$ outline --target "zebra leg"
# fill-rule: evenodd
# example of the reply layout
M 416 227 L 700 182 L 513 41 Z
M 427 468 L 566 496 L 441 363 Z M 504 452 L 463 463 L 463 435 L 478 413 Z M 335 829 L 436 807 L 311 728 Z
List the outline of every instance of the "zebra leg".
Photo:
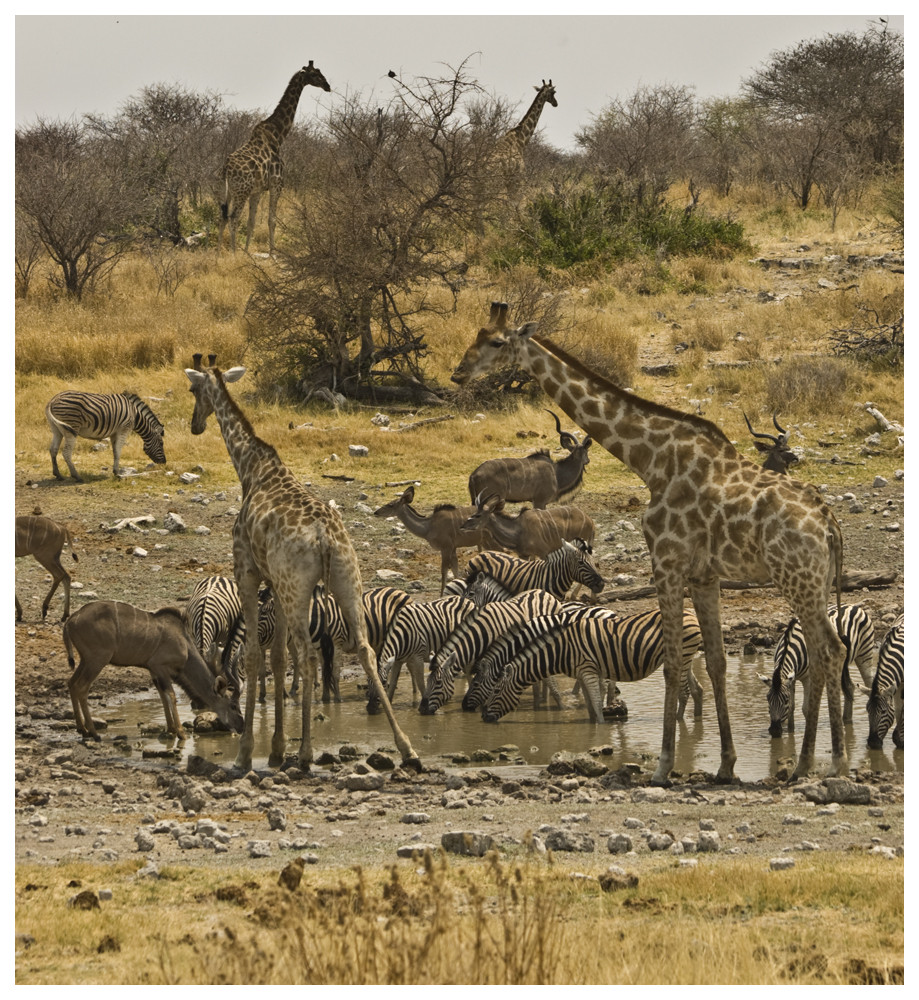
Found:
M 549 694 L 555 703 L 556 708 L 560 709 L 564 707 L 561 693 L 557 683 L 553 676 L 546 677 L 546 686 Z
M 603 709 L 603 694 L 601 690 L 600 677 L 595 668 L 587 667 L 578 670 L 577 675 L 582 684 L 582 689 L 586 698 L 589 716 L 592 722 L 599 723 L 604 722 Z
M 113 475 L 117 477 L 120 475 L 120 455 L 127 437 L 127 432 L 119 432 L 112 435 L 111 440 L 113 455 Z
M 68 467 L 71 477 L 78 482 L 83 482 L 83 480 L 77 472 L 72 459 L 72 455 L 77 436 L 66 432 L 65 431 L 63 441 L 63 447 L 61 451 L 62 456 Z M 54 468 L 57 469 L 57 464 L 52 454 Z
M 63 438 L 63 434 L 56 426 L 52 426 L 52 440 L 49 448 L 52 464 L 52 470 L 55 478 L 60 479 L 64 478 L 59 469 L 57 459 L 57 455 Z

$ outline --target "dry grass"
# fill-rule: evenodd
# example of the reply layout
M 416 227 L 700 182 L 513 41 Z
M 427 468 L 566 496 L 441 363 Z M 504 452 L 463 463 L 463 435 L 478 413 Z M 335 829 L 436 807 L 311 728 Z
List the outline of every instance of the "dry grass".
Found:
M 294 893 L 278 887 L 276 870 L 169 868 L 157 882 L 132 876 L 140 861 L 100 869 L 75 863 L 54 867 L 20 866 L 16 878 L 16 931 L 35 938 L 30 947 L 17 946 L 17 983 L 175 984 L 691 984 L 826 984 L 903 981 L 903 865 L 870 856 L 838 858 L 828 854 L 810 856 L 788 872 L 770 872 L 764 859 L 701 859 L 695 870 L 678 869 L 670 861 L 643 875 L 635 888 L 606 893 L 593 878 L 574 877 L 546 863 L 436 858 L 374 871 L 307 872 Z M 70 908 L 67 901 L 78 891 L 75 879 L 83 889 L 111 888 L 114 898 L 87 912 Z

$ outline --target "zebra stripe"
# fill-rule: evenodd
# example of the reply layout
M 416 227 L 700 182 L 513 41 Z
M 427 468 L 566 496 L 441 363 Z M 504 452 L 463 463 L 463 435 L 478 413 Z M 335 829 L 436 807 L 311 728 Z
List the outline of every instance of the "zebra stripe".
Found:
M 535 617 L 560 611 L 563 606 L 559 600 L 544 590 L 529 590 L 503 601 L 494 601 L 477 608 L 465 617 L 450 634 L 431 660 L 429 675 L 419 709 L 422 714 L 433 714 L 452 697 L 456 679 L 462 671 L 470 675 L 472 662 L 479 658 L 490 644 L 511 628 Z
M 882 749 L 884 737 L 893 725 L 892 740 L 896 748 L 904 749 L 904 616 L 900 615 L 885 637 L 879 649 L 877 667 L 870 689 L 867 705 L 869 720 L 869 733 L 867 744 L 870 749 Z
M 392 700 L 402 663 L 406 663 L 417 689 L 424 691 L 424 662 L 430 654 L 436 652 L 461 620 L 475 608 L 472 602 L 462 597 L 453 596 L 422 603 L 408 603 L 398 614 L 392 624 L 378 659 L 379 679 Z M 379 700 L 375 687 L 368 688 L 367 712 L 374 714 L 379 710 Z
M 242 612 L 238 589 L 234 579 L 216 575 L 205 577 L 196 585 L 185 606 L 184 617 L 188 628 L 197 648 L 214 673 L 219 673 L 218 662 L 222 650 L 217 647 L 226 647 L 230 628 Z
M 527 686 L 554 673 L 563 673 L 580 679 L 587 695 L 589 713 L 594 722 L 603 722 L 600 679 L 625 682 L 642 680 L 657 670 L 663 659 L 663 637 L 659 610 L 619 619 L 588 617 L 566 622 L 564 615 L 559 617 L 558 626 L 538 637 L 509 661 L 489 697 L 482 714 L 483 721 L 494 722 L 517 707 L 522 690 Z M 683 685 L 691 671 L 691 661 L 702 646 L 701 631 L 694 613 L 686 611 L 683 617 Z
M 74 480 L 81 481 L 72 460 L 72 452 L 78 436 L 94 440 L 110 438 L 114 457 L 113 474 L 117 476 L 120 471 L 120 456 L 125 441 L 132 430 L 142 438 L 144 452 L 155 464 L 164 464 L 166 460 L 163 446 L 164 426 L 146 403 L 133 393 L 103 394 L 75 391 L 65 391 L 54 396 L 45 407 L 45 416 L 53 435 L 50 448 L 53 474 L 57 478 L 62 479 L 57 460 L 58 451 L 63 440 L 63 457 Z
M 604 608 L 591 607 L 570 602 L 559 602 L 558 609 L 517 623 L 488 646 L 477 658 L 472 669 L 473 677 L 462 703 L 463 711 L 474 711 L 484 705 L 507 664 L 530 643 L 551 630 L 583 618 L 617 618 L 616 613 Z
M 770 718 L 769 732 L 772 737 L 780 736 L 785 725 L 790 733 L 794 731 L 795 681 L 803 685 L 803 705 L 807 705 L 810 694 L 811 678 L 804 635 L 798 619 L 794 618 L 789 623 L 774 652 L 774 670 L 771 676 L 759 676 L 768 687 L 767 696 Z M 869 614 L 859 605 L 844 606 L 837 626 L 847 652 L 842 667 L 842 684 L 844 699 L 843 722 L 851 722 L 854 692 L 849 669 L 854 661 L 866 685 L 871 683 L 874 655 L 874 629 Z M 837 625 L 837 606 L 833 604 L 827 608 L 832 622 Z
M 240 667 L 244 660 L 244 650 L 246 639 L 246 627 L 240 604 L 228 628 L 222 659 L 222 671 L 227 680 L 229 690 L 238 698 L 244 682 Z M 273 642 L 276 620 L 273 594 L 270 587 L 266 587 L 259 591 L 258 636 L 261 663 L 259 674 L 259 701 L 263 703 L 266 699 L 266 682 L 267 672 L 264 654 Z M 239 604 L 238 589 L 236 595 Z M 231 581 L 235 589 L 235 581 Z
M 564 541 L 559 549 L 549 553 L 543 561 L 533 561 L 493 551 L 481 552 L 472 557 L 468 564 L 466 577 L 467 587 L 471 587 L 480 575 L 489 576 L 513 595 L 529 589 L 542 589 L 562 600 L 574 582 L 582 583 L 594 593 L 598 593 L 603 587 L 603 581 L 592 560 L 592 548 L 582 539 L 577 539 L 573 542 Z
M 332 645 L 333 659 L 327 683 L 335 702 L 341 702 L 339 687 L 340 671 L 339 657 L 334 654 L 340 651 L 346 653 L 356 653 L 357 648 L 339 605 L 331 595 L 326 595 L 323 588 L 317 588 L 317 597 L 321 594 L 322 600 L 314 599 L 311 606 L 310 635 L 317 642 L 328 642 Z M 410 595 L 402 590 L 390 587 L 381 587 L 363 591 L 362 602 L 368 643 L 378 658 L 394 619 L 411 600 Z M 323 676 L 323 701 L 328 702 L 326 672 L 324 667 Z M 292 694 L 298 690 L 299 679 L 296 675 Z

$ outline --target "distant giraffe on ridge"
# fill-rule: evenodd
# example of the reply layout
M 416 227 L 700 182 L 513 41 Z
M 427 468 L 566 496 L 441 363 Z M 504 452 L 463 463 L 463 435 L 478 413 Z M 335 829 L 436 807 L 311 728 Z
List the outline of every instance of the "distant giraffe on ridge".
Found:
M 237 226 L 244 202 L 248 199 L 249 209 L 245 248 L 248 250 L 255 224 L 257 211 L 262 192 L 267 190 L 269 194 L 268 224 L 269 232 L 269 251 L 273 254 L 277 204 L 282 187 L 283 171 L 280 147 L 290 132 L 302 91 L 306 85 L 316 86 L 328 93 L 331 89 L 323 74 L 310 62 L 293 75 L 274 113 L 254 127 L 249 140 L 229 155 L 223 170 L 224 194 L 219 222 L 217 248 L 219 253 L 223 240 L 224 229 L 228 221 L 231 248 L 235 253 Z

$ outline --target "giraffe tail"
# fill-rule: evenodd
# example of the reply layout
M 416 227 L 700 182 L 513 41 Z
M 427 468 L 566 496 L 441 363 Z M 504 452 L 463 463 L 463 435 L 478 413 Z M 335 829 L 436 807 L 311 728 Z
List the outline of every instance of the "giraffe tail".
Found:
M 843 612 L 842 599 L 842 585 L 843 539 L 840 525 L 831 513 L 832 523 L 832 542 L 835 558 L 836 609 L 836 625 L 837 633 L 848 648 L 848 644 L 843 634 L 842 616 Z

